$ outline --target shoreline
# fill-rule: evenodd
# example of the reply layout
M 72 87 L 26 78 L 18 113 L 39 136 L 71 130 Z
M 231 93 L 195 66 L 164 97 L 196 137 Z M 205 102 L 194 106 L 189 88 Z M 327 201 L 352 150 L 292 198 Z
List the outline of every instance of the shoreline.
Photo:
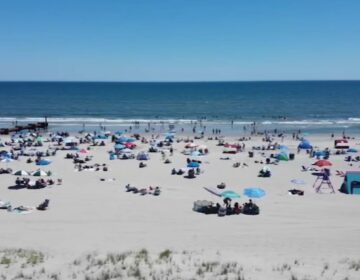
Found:
M 173 144 L 174 154 L 165 156 L 172 162 L 165 164 L 161 153 L 151 153 L 146 168 L 139 168 L 139 161 L 135 159 L 125 160 L 110 160 L 108 151 L 115 149 L 110 138 L 104 140 L 105 146 L 93 146 L 89 143 L 79 144 L 79 149 L 89 149 L 85 155 L 92 156 L 89 165 L 106 164 L 108 171 L 83 170 L 77 171 L 72 160 L 64 159 L 69 151 L 57 151 L 56 155 L 47 157 L 52 163 L 41 168 L 46 171 L 50 170 L 54 173 L 50 178 L 63 180 L 62 185 L 55 185 L 39 189 L 11 189 L 17 176 L 9 174 L 1 174 L 0 198 L 15 205 L 35 206 L 45 199 L 50 199 L 50 208 L 45 212 L 33 211 L 25 216 L 1 210 L 0 215 L 4 225 L 0 248 L 14 248 L 33 249 L 53 257 L 50 263 L 57 263 L 55 271 L 64 269 L 78 257 L 96 252 L 102 256 L 111 252 L 120 253 L 145 249 L 156 256 L 167 249 L 180 256 L 184 250 L 192 252 L 194 258 L 202 262 L 212 261 L 211 256 L 219 252 L 224 259 L 237 263 L 244 268 L 244 275 L 257 278 L 268 274 L 267 279 L 289 279 L 291 273 L 297 276 L 311 275 L 315 279 L 328 279 L 334 273 L 334 279 L 354 278 L 347 268 L 358 260 L 359 245 L 358 234 L 360 226 L 357 222 L 360 213 L 359 196 L 342 194 L 338 191 L 344 179 L 336 174 L 335 170 L 356 171 L 360 169 L 360 162 L 344 162 L 345 155 L 331 155 L 330 159 L 333 164 L 331 177 L 336 193 L 317 193 L 312 186 L 316 178 L 310 171 L 302 171 L 301 166 L 312 166 L 315 160 L 304 151 L 297 153 L 298 141 L 288 134 L 283 138 L 274 135 L 273 141 L 287 146 L 290 152 L 295 154 L 295 159 L 268 165 L 273 175 L 269 178 L 258 177 L 259 172 L 264 166 L 261 162 L 277 151 L 271 150 L 252 150 L 253 146 L 269 145 L 263 139 L 263 135 L 251 136 L 251 140 L 245 141 L 245 151 L 234 154 L 223 154 L 224 146 L 219 146 L 217 140 L 209 140 L 207 135 L 202 139 L 195 139 L 194 143 L 209 148 L 209 154 L 195 158 L 202 161 L 202 173 L 194 179 L 171 174 L 171 170 L 186 167 L 186 159 L 191 156 L 182 154 L 185 144 L 182 138 L 194 138 L 194 133 L 176 134 Z M 222 199 L 206 191 L 203 187 L 214 187 L 224 181 L 228 189 L 240 193 L 239 204 L 247 202 L 248 198 L 243 193 L 244 188 L 259 187 L 266 191 L 266 196 L 255 200 L 261 211 L 259 216 L 235 215 L 220 217 L 192 211 L 194 201 L 203 200 L 222 203 Z M 39 168 L 35 163 L 26 163 L 27 156 L 22 156 L 17 160 L 7 163 L 0 162 L 1 167 L 16 170 L 34 171 Z M 315 149 L 333 148 L 333 138 L 324 134 L 310 134 L 306 138 L 313 143 Z M 143 195 L 126 192 L 125 184 L 142 188 L 161 186 L 161 196 Z M 48 133 L 43 133 L 43 146 L 25 148 L 30 152 L 43 151 L 56 146 L 57 142 L 47 142 Z M 149 150 L 149 144 L 136 141 L 135 154 Z M 360 134 L 355 134 L 349 141 L 351 147 L 358 148 L 360 143 Z M 290 196 L 288 190 L 295 187 L 305 191 L 305 196 Z M 222 137 L 225 142 L 237 144 L 239 135 Z M 303 186 L 293 186 L 291 180 L 295 178 L 301 178 L 307 183 Z M 158 141 L 164 138 L 164 133 L 140 133 L 150 141 L 151 134 L 159 135 Z M 280 271 L 283 264 L 291 265 L 292 269 Z M 2 142 L 9 140 L 11 136 L 0 136 Z M 82 137 L 86 134 L 71 133 L 72 136 Z M 326 262 L 330 267 L 321 275 Z M 233 168 L 236 162 L 243 163 L 239 168 Z M 321 267 L 321 271 L 314 269 L 314 263 Z M 254 157 L 250 158 L 248 151 L 254 151 Z M 9 151 L 12 147 L 6 146 L 1 148 Z M 29 176 L 32 181 L 38 178 Z M 133 132 L 124 135 L 130 137 Z M 296 260 L 300 265 L 293 265 Z M 116 265 L 108 268 L 116 269 Z

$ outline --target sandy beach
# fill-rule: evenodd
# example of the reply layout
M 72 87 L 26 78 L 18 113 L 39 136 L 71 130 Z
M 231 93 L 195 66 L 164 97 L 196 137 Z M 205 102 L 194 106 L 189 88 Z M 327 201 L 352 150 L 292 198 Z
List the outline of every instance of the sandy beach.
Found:
M 200 261 L 189 261 L 183 268 L 183 279 L 215 279 L 209 274 L 200 275 L 197 271 L 202 262 L 214 260 L 236 262 L 242 269 L 242 279 L 278 279 L 359 279 L 360 219 L 359 196 L 342 194 L 338 191 L 344 179 L 336 174 L 336 170 L 344 171 L 359 170 L 359 162 L 344 162 L 344 155 L 331 155 L 331 180 L 337 193 L 317 193 L 312 186 L 316 178 L 311 171 L 302 171 L 301 166 L 310 167 L 316 160 L 308 155 L 304 149 L 297 153 L 298 140 L 293 140 L 290 134 L 283 139 L 276 137 L 273 141 L 287 146 L 290 153 L 295 153 L 295 159 L 267 165 L 271 168 L 271 178 L 258 177 L 259 170 L 265 165 L 260 163 L 279 151 L 254 151 L 254 157 L 250 158 L 248 154 L 252 147 L 267 145 L 260 136 L 252 136 L 250 141 L 239 142 L 235 137 L 223 137 L 224 143 L 245 143 L 245 150 L 235 154 L 223 154 L 224 147 L 216 140 L 208 140 L 208 136 L 194 140 L 195 144 L 208 146 L 209 154 L 195 158 L 201 161 L 201 174 L 194 179 L 188 179 L 178 175 L 171 175 L 171 170 L 186 167 L 186 159 L 192 157 L 182 154 L 186 143 L 177 139 L 185 139 L 189 136 L 176 134 L 173 145 L 174 153 L 164 156 L 172 162 L 166 165 L 161 153 L 151 153 L 145 168 L 139 168 L 139 161 L 135 159 L 123 160 L 109 160 L 109 152 L 115 147 L 110 138 L 105 140 L 106 145 L 93 147 L 88 144 L 80 144 L 79 149 L 91 147 L 86 156 L 93 156 L 89 164 L 106 164 L 109 171 L 75 171 L 73 161 L 64 158 L 69 151 L 57 151 L 56 155 L 48 157 L 52 164 L 41 167 L 45 171 L 51 170 L 53 179 L 62 178 L 62 185 L 55 184 L 41 189 L 11 189 L 17 176 L 10 174 L 1 174 L 0 198 L 4 201 L 10 201 L 13 207 L 21 205 L 35 207 L 45 199 L 50 199 L 48 211 L 33 211 L 28 214 L 19 214 L 1 210 L 0 214 L 3 227 L 1 231 L 1 248 L 36 250 L 46 255 L 47 269 L 58 275 L 62 279 L 69 279 L 64 274 L 76 268 L 66 269 L 66 265 L 88 254 L 95 256 L 111 253 L 138 252 L 144 249 L 152 256 L 156 256 L 165 250 L 170 250 L 175 259 L 189 255 Z M 202 200 L 223 203 L 223 199 L 206 191 L 204 187 L 216 188 L 222 182 L 226 182 L 226 190 L 236 191 L 241 197 L 232 201 L 242 204 L 248 201 L 242 190 L 249 187 L 259 187 L 266 191 L 265 197 L 252 199 L 260 207 L 260 215 L 253 216 L 241 214 L 222 217 L 195 212 L 192 208 L 195 201 Z M 35 163 L 26 163 L 27 157 L 20 156 L 18 160 L 1 164 L 2 168 L 31 171 L 38 169 Z M 312 143 L 315 149 L 333 148 L 333 140 L 327 135 L 311 135 L 306 138 Z M 126 183 L 139 188 L 160 186 L 161 192 L 160 196 L 134 194 L 125 190 Z M 19 270 L 2 265 L 1 272 L 8 278 Z M 141 151 L 148 151 L 150 145 L 136 141 L 135 155 Z M 43 152 L 55 144 L 44 140 L 44 147 L 29 148 Z M 288 190 L 295 188 L 305 191 L 303 196 L 289 195 Z M 290 182 L 295 178 L 305 180 L 305 185 L 295 186 Z M 360 142 L 357 138 L 349 140 L 351 147 L 357 148 Z M 79 271 L 77 277 L 84 279 L 85 272 Z M 233 168 L 234 162 L 241 162 L 241 167 Z M 10 150 L 11 146 L 4 146 L 3 150 Z M 2 142 L 8 141 L 8 137 L 2 137 Z M 186 276 L 186 270 L 195 274 Z M 170 274 L 168 279 L 178 279 Z M 40 262 L 38 271 L 45 264 Z M 149 139 L 151 135 L 143 135 Z

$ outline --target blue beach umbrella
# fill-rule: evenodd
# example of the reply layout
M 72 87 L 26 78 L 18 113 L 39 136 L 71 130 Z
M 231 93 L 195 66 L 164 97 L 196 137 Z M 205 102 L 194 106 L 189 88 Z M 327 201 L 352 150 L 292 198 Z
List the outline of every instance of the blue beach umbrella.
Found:
M 280 145 L 278 146 L 279 150 L 281 150 L 285 151 L 285 152 L 289 150 L 290 149 L 286 146 L 284 145 Z
M 117 144 L 114 146 L 115 150 L 120 150 L 125 148 L 125 146 L 121 144 Z
M 41 166 L 49 165 L 51 162 L 51 161 L 43 159 L 39 161 L 35 164 Z
M 352 153 L 356 153 L 359 151 L 357 149 L 353 148 L 349 148 L 347 151 L 347 152 Z
M 191 156 L 200 156 L 201 155 L 199 151 L 193 151 L 192 153 L 191 151 Z
M 237 193 L 233 191 L 229 190 L 227 191 L 225 191 L 221 193 L 221 197 L 228 198 L 232 198 L 230 199 L 236 198 L 240 198 L 240 195 Z
M 298 146 L 298 148 L 303 149 L 311 149 L 312 147 L 311 143 L 307 140 L 304 140 L 300 142 Z
M 189 168 L 196 168 L 200 167 L 200 164 L 197 162 L 191 161 L 193 162 L 191 162 L 186 166 Z
M 264 196 L 265 196 L 266 192 L 263 189 L 255 187 L 256 188 L 246 188 L 244 191 L 244 195 L 250 198 L 260 198 Z

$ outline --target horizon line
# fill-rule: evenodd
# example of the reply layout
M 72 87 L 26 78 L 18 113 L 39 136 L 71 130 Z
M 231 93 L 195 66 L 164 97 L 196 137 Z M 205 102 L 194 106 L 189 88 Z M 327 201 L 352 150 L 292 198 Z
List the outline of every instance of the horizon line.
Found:
M 33 83 L 31 82 L 38 83 L 42 82 L 55 83 L 114 83 L 240 83 L 263 82 L 332 82 L 330 81 L 339 82 L 359 82 L 360 79 L 297 79 L 291 79 L 287 80 L 285 79 L 283 80 L 183 80 L 175 81 L 168 80 L 170 81 L 162 80 L 164 81 L 158 80 L 149 81 L 143 80 L 128 80 L 130 81 L 122 80 L 124 81 L 116 80 L 0 80 L 0 83 Z

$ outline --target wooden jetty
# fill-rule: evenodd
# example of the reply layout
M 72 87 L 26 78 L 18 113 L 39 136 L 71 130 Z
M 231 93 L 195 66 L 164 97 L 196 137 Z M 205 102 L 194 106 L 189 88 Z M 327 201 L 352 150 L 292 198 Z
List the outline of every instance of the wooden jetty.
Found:
M 42 129 L 46 130 L 48 127 L 48 122 L 46 117 L 45 116 L 45 121 L 43 122 L 30 123 L 25 125 L 16 125 L 12 127 L 6 128 L 0 128 L 0 135 L 7 135 L 13 132 L 18 132 L 26 130 L 32 131 L 36 131 L 37 130 Z

